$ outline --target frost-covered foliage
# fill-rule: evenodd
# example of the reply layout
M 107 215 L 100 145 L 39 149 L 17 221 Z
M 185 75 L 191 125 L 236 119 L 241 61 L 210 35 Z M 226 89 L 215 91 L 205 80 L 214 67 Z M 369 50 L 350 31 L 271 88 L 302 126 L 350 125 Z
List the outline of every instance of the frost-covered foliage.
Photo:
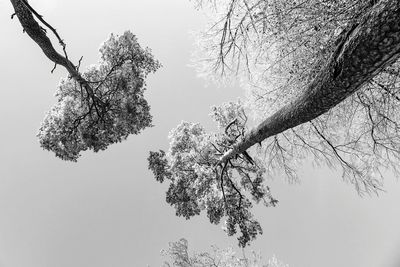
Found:
M 220 156 L 244 135 L 246 119 L 243 108 L 239 103 L 229 103 L 219 107 L 213 107 L 211 115 L 222 131 L 215 133 L 208 133 L 198 124 L 183 122 L 170 132 L 170 146 L 167 153 L 161 150 L 157 152 L 150 152 L 149 161 L 149 169 L 153 171 L 156 179 L 161 182 L 168 180 L 170 185 L 166 195 L 166 201 L 176 209 L 176 215 L 189 219 L 193 216 L 198 215 L 204 210 L 211 223 L 219 224 L 222 218 L 225 217 L 225 229 L 228 235 L 234 235 L 240 230 L 239 245 L 244 247 L 262 231 L 259 223 L 254 219 L 251 213 L 252 203 L 261 201 L 268 206 L 274 206 L 277 202 L 271 195 L 269 189 L 264 183 L 265 169 L 258 159 L 252 159 L 248 154 L 240 155 L 223 166 L 218 165 Z
M 101 59 L 97 65 L 89 67 L 82 75 L 85 83 L 69 78 L 62 79 L 56 92 L 57 102 L 46 115 L 38 134 L 41 146 L 45 149 L 52 151 L 59 157 L 65 160 L 76 161 L 81 152 L 89 149 L 95 151 L 104 150 L 111 144 L 124 140 L 131 134 L 138 134 L 145 128 L 151 126 L 150 108 L 144 97 L 145 83 L 146 76 L 150 73 L 156 71 L 160 66 L 159 62 L 154 59 L 149 49 L 141 48 L 135 35 L 128 31 L 120 36 L 113 35 L 100 46 Z M 89 88 L 82 86 L 86 83 Z
M 211 22 L 207 30 L 199 35 L 199 51 L 195 59 L 199 74 L 217 81 L 231 80 L 236 76 L 247 92 L 246 106 L 252 111 L 252 116 L 258 122 L 265 119 L 303 93 L 307 86 L 342 41 L 338 37 L 361 18 L 377 1 L 341 0 L 336 1 L 316 0 L 299 1 L 295 0 L 227 0 L 223 1 L 197 0 L 210 15 Z M 388 169 L 399 175 L 400 147 L 399 125 L 400 121 L 399 60 L 382 71 L 353 95 L 325 114 L 310 122 L 265 140 L 260 151 L 263 156 L 264 165 L 269 173 L 283 171 L 291 180 L 297 179 L 296 170 L 303 159 L 311 157 L 315 163 L 342 170 L 344 180 L 353 184 L 359 194 L 379 191 L 382 185 L 382 173 Z
M 253 252 L 249 258 L 244 255 L 238 256 L 232 248 L 220 249 L 216 247 L 212 247 L 212 252 L 189 253 L 187 240 L 183 238 L 176 242 L 170 242 L 168 249 L 162 251 L 163 255 L 169 258 L 169 260 L 164 262 L 163 267 L 290 267 L 278 260 L 275 256 L 269 259 L 267 263 L 263 263 L 261 256 L 257 253 Z
M 303 92 L 304 87 L 316 74 L 335 47 L 336 38 L 345 28 L 359 17 L 370 5 L 369 1 L 349 0 L 328 1 L 324 0 L 308 0 L 304 1 L 292 0 L 224 0 L 220 1 L 206 0 L 196 0 L 197 4 L 203 6 L 210 19 L 209 26 L 198 35 L 198 51 L 194 59 L 200 75 L 219 81 L 240 79 L 242 85 L 247 88 L 254 103 L 252 108 L 257 111 L 269 114 Z

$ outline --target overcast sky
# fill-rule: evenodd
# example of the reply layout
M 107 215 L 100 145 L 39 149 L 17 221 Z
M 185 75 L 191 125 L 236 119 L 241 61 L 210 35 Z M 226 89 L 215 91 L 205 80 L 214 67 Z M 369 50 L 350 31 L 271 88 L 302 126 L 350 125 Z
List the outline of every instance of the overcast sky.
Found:
M 67 73 L 60 67 L 51 75 L 52 64 L 22 30 L 17 19 L 11 20 L 12 6 L 8 0 L 0 0 L 0 104 L 0 267 L 106 267 L 161 266 L 160 250 L 167 247 L 168 242 L 186 237 L 192 250 L 203 251 L 214 245 L 223 248 L 237 245 L 236 238 L 226 236 L 219 226 L 209 224 L 204 216 L 187 221 L 175 216 L 174 209 L 165 203 L 165 191 L 167 187 L 156 182 L 147 168 L 148 150 L 168 149 L 167 133 L 182 120 L 199 122 L 208 127 L 213 126 L 208 116 L 210 106 L 235 99 L 243 94 L 240 88 L 217 88 L 196 77 L 194 69 L 188 67 L 194 47 L 190 32 L 204 28 L 204 21 L 200 13 L 194 10 L 190 0 L 139 0 L 123 1 L 33 0 L 29 1 L 59 32 L 66 42 L 69 54 L 75 62 L 83 55 L 83 66 L 98 62 L 98 48 L 111 32 L 120 34 L 129 29 L 137 36 L 142 46 L 149 46 L 163 65 L 162 69 L 149 78 L 146 96 L 152 108 L 155 127 L 99 153 L 85 152 L 78 163 L 63 162 L 51 153 L 41 149 L 35 135 L 45 113 L 55 101 L 54 92 L 60 78 Z M 269 183 L 273 194 L 280 202 L 276 208 L 257 207 L 256 214 L 265 232 L 248 250 L 260 251 L 265 259 L 274 254 L 281 260 L 295 267 L 335 267 L 339 266 L 366 267 L 384 266 L 395 267 L 400 265 L 400 185 L 391 174 L 386 175 L 385 186 L 386 192 L 376 196 L 360 198 L 352 187 L 341 180 L 340 173 L 324 168 L 314 168 L 307 165 L 301 170 L 302 184 L 290 186 L 284 178 L 278 177 Z

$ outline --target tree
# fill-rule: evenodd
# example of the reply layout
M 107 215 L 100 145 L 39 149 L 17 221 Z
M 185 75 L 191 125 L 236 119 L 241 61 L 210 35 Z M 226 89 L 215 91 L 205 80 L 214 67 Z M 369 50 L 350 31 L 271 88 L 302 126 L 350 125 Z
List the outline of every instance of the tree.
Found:
M 165 262 L 163 266 L 166 267 L 287 267 L 289 266 L 281 262 L 274 257 L 268 260 L 268 264 L 263 264 L 262 261 L 261 256 L 254 252 L 252 253 L 251 257 L 246 257 L 243 253 L 242 257 L 236 255 L 236 254 L 231 248 L 225 249 L 220 249 L 214 246 L 212 252 L 207 252 L 195 253 L 189 256 L 188 245 L 188 241 L 182 238 L 178 241 L 169 243 L 169 248 L 161 253 L 170 258 L 170 262 Z
M 52 71 L 59 65 L 63 66 L 69 73 L 68 78 L 62 79 L 56 92 L 57 102 L 47 114 L 40 128 L 38 135 L 42 147 L 55 153 L 57 157 L 67 160 L 76 161 L 82 151 L 90 149 L 96 152 L 105 149 L 111 144 L 124 140 L 131 134 L 138 134 L 145 128 L 151 126 L 150 108 L 143 95 L 145 88 L 145 78 L 150 72 L 154 72 L 160 67 L 160 63 L 152 57 L 151 50 L 141 48 L 135 35 L 128 31 L 120 36 L 111 35 L 109 39 L 103 43 L 100 49 L 101 58 L 99 64 L 90 67 L 82 73 L 78 71 L 82 58 L 77 66 L 70 61 L 66 49 L 66 45 L 54 28 L 49 24 L 30 6 L 26 0 L 11 0 L 15 10 L 15 14 L 18 18 L 25 32 L 37 43 L 44 53 L 55 65 Z M 63 50 L 63 55 L 58 53 L 47 36 L 47 28 L 56 36 Z
M 320 0 L 298 1 L 292 0 L 276 1 L 230 0 L 212 3 L 223 13 L 212 26 L 202 45 L 205 49 L 201 58 L 207 58 L 203 64 L 215 73 L 219 70 L 224 75 L 241 75 L 250 89 L 259 88 L 258 92 L 264 92 L 259 105 L 267 107 L 262 111 L 274 110 L 258 126 L 248 131 L 242 125 L 240 133 L 232 137 L 229 132 L 237 117 L 231 117 L 232 123 L 225 123 L 226 131 L 221 133 L 228 141 L 222 142 L 211 141 L 211 151 L 210 169 L 202 180 L 223 180 L 218 188 L 222 192 L 228 186 L 239 200 L 247 190 L 246 186 L 237 186 L 246 174 L 251 174 L 242 164 L 247 164 L 263 170 L 262 174 L 280 167 L 290 177 L 295 178 L 295 160 L 310 154 L 331 166 L 340 166 L 343 170 L 343 177 L 354 184 L 359 194 L 380 190 L 380 177 L 382 169 L 390 167 L 395 170 L 399 158 L 400 144 L 398 121 L 399 108 L 397 59 L 400 53 L 400 3 L 396 1 L 324 1 Z M 189 178 L 175 178 L 176 169 L 168 167 L 174 160 L 190 153 L 194 159 L 203 158 L 203 151 L 188 147 L 182 156 L 172 154 L 174 142 L 171 142 L 170 151 L 160 162 L 168 162 L 165 168 L 173 183 L 187 179 L 186 186 L 198 188 Z M 241 206 L 239 202 L 230 203 L 220 195 L 225 204 L 222 214 L 229 219 L 229 209 L 249 211 L 248 206 Z M 239 217 L 237 223 L 243 235 L 251 238 L 239 241 L 240 245 L 245 245 L 262 229 L 246 234 L 246 227 L 241 228 L 250 216 L 245 219 Z M 189 201 L 200 205 L 204 195 L 189 194 L 190 198 L 182 198 L 172 204 L 177 208 Z M 247 150 L 260 143 L 266 158 L 254 161 Z M 232 172 L 239 169 L 244 172 L 236 176 L 238 183 L 230 183 Z M 329 17 L 320 18 L 322 13 Z M 272 80 L 272 87 L 267 83 Z
M 284 85 L 292 83 L 299 88 L 300 94 L 288 100 L 286 104 L 266 119 L 256 128 L 249 132 L 244 141 L 239 143 L 222 158 L 221 162 L 245 150 L 251 146 L 266 139 L 303 123 L 310 122 L 333 108 L 355 92 L 364 89 L 360 93 L 355 95 L 359 106 L 363 106 L 362 111 L 371 116 L 372 129 L 379 127 L 379 120 L 391 121 L 391 115 L 381 111 L 392 107 L 386 103 L 383 98 L 379 99 L 382 104 L 376 102 L 375 95 L 379 93 L 391 100 L 396 100 L 395 89 L 396 83 L 392 80 L 398 78 L 392 69 L 398 65 L 392 65 L 397 61 L 399 45 L 397 41 L 399 37 L 397 18 L 398 3 L 391 1 L 347 1 L 348 5 L 354 7 L 345 13 L 346 18 L 348 12 L 353 12 L 353 16 L 345 19 L 346 24 L 342 25 L 337 20 L 329 26 L 329 20 L 338 19 L 335 14 L 330 18 L 320 18 L 328 21 L 328 27 L 321 29 L 320 21 L 314 17 L 330 12 L 322 12 L 321 5 L 325 5 L 337 12 L 336 8 L 341 2 L 327 4 L 323 1 L 304 1 L 294 6 L 297 1 L 282 1 L 280 8 L 278 14 L 282 13 L 287 16 L 279 19 L 283 20 L 272 24 L 274 29 L 283 28 L 283 37 L 275 37 L 283 44 L 278 44 L 280 53 L 270 64 L 282 64 L 279 60 L 284 60 L 288 65 L 287 70 L 281 71 L 281 66 L 277 72 L 283 76 L 282 80 Z M 339 161 L 349 173 L 359 178 L 367 176 L 358 174 L 357 167 L 340 159 L 340 152 L 333 143 L 331 147 Z M 325 143 L 329 146 L 329 138 L 324 141 L 324 132 L 318 124 L 323 124 L 320 119 L 309 124 L 309 128 Z M 378 141 L 382 138 L 373 136 L 380 130 L 374 129 L 371 140 L 375 147 L 382 146 L 384 150 L 397 149 L 396 145 L 388 147 Z M 234 49 L 229 47 L 237 44 L 239 40 L 232 38 L 220 45 L 225 49 Z M 290 40 L 296 40 L 289 51 L 300 58 L 288 59 L 287 47 Z M 364 179 L 365 187 L 358 185 L 360 190 L 374 188 L 373 180 Z M 279 93 L 290 94 L 289 88 L 275 88 Z M 272 99 L 261 102 L 265 106 L 276 100 L 277 96 L 272 95 Z M 333 41 L 338 25 L 345 28 Z M 310 30 L 311 27 L 316 33 L 307 34 L 299 40 L 298 36 Z M 240 1 L 232 1 L 229 10 L 234 10 Z M 298 43 L 311 36 L 310 41 L 301 47 Z M 258 1 L 252 8 L 261 8 L 263 1 Z M 305 22 L 299 21 L 301 16 L 310 15 Z M 295 79 L 307 81 L 304 86 L 295 81 Z M 290 30 L 285 24 L 293 24 L 299 22 Z M 397 128 L 396 123 L 384 128 Z M 303 10 L 298 7 L 306 3 L 307 7 Z M 355 108 L 353 103 L 343 109 Z M 226 55 L 222 55 L 219 60 L 223 63 Z M 361 128 L 357 134 L 362 134 L 366 130 Z M 291 39 L 286 35 L 293 36 L 293 30 L 297 34 Z M 226 35 L 232 29 L 226 29 Z M 392 74 L 393 77 L 388 77 L 388 72 Z M 312 12 L 320 11 L 313 16 Z M 396 137 L 390 139 L 396 142 Z M 244 55 L 238 52 L 237 56 Z M 305 61 L 312 58 L 311 62 Z M 327 60 L 326 64 L 320 63 Z M 252 15 L 246 14 L 247 18 Z M 375 116 L 374 112 L 380 113 Z M 321 40 L 326 40 L 323 44 Z
M 242 138 L 245 129 L 246 117 L 243 109 L 240 103 L 228 103 L 220 107 L 214 107 L 211 115 L 223 133 L 206 133 L 203 127 L 198 124 L 183 122 L 169 134 L 170 144 L 169 151 L 150 152 L 149 160 L 149 169 L 153 171 L 156 178 L 159 182 L 169 181 L 170 185 L 166 195 L 166 201 L 176 209 L 176 215 L 189 219 L 205 210 L 211 223 L 219 224 L 222 218 L 225 217 L 225 229 L 228 235 L 234 235 L 239 227 L 241 235 L 238 239 L 240 246 L 244 247 L 262 231 L 259 222 L 255 221 L 250 211 L 252 204 L 248 196 L 238 189 L 243 188 L 256 203 L 262 202 L 267 206 L 275 206 L 277 202 L 272 196 L 268 186 L 263 185 L 265 169 L 257 158 L 252 158 L 246 153 L 235 160 L 227 162 L 223 165 L 219 164 L 219 157 L 224 154 L 222 149 L 227 148 L 238 139 Z

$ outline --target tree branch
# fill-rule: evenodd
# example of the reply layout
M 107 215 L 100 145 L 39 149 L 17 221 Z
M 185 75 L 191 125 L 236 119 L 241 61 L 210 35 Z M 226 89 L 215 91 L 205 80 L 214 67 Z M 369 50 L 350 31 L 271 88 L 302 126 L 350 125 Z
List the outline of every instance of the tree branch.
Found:
M 30 36 L 32 40 L 36 42 L 43 52 L 50 60 L 56 64 L 61 65 L 67 70 L 71 77 L 77 81 L 85 90 L 94 103 L 97 109 L 97 105 L 104 106 L 104 103 L 96 96 L 88 82 L 85 80 L 77 70 L 74 64 L 69 60 L 65 51 L 65 44 L 57 33 L 53 27 L 43 20 L 41 16 L 24 0 L 10 0 L 15 10 L 15 14 L 16 14 L 25 32 Z M 65 52 L 65 56 L 60 55 L 55 49 L 43 29 L 35 19 L 32 14 L 33 13 L 43 23 L 56 35 Z

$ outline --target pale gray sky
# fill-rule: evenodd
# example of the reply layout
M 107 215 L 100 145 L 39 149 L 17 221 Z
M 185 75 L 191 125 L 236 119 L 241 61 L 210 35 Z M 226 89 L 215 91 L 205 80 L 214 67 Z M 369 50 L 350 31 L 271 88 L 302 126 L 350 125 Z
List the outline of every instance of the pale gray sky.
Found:
M 173 209 L 165 203 L 165 191 L 167 187 L 156 182 L 147 168 L 148 151 L 168 147 L 167 133 L 182 120 L 198 122 L 208 126 L 212 125 L 208 115 L 210 106 L 234 99 L 243 94 L 239 88 L 225 88 L 205 87 L 205 81 L 197 78 L 194 70 L 188 66 L 194 47 L 190 31 L 204 28 L 204 21 L 188 0 L 136 0 L 126 1 L 30 0 L 31 4 L 56 28 L 67 43 L 69 54 L 75 62 L 84 55 L 83 66 L 98 62 L 98 46 L 113 32 L 119 34 L 128 29 L 137 35 L 141 44 L 152 48 L 156 56 L 165 66 L 149 79 L 146 96 L 151 104 L 155 127 L 97 154 L 90 152 L 84 154 L 77 163 L 63 162 L 40 148 L 35 135 L 45 112 L 55 101 L 53 94 L 60 78 L 67 73 L 60 67 L 51 75 L 52 64 L 22 30 L 17 20 L 9 20 L 13 10 L 8 0 L 0 0 L 0 75 L 1 79 L 0 100 L 0 267 L 71 267 L 107 267 L 160 266 L 162 262 L 159 252 L 170 242 L 185 236 L 192 250 L 201 251 L 214 244 L 222 248 L 236 245 L 236 239 L 227 237 L 219 226 L 210 225 L 204 215 L 189 221 L 176 217 Z M 400 245 L 400 184 L 388 173 L 385 185 L 387 192 L 378 197 L 359 197 L 351 186 L 341 181 L 340 174 L 326 169 L 304 166 L 301 185 L 290 185 L 278 177 L 271 183 L 272 193 L 281 201 L 276 208 L 257 207 L 256 212 L 265 233 L 249 248 L 261 252 L 265 259 L 274 254 L 284 262 L 297 267 L 335 267 L 339 266 L 366 267 L 382 266 L 395 267 L 400 265 L 398 249 Z

